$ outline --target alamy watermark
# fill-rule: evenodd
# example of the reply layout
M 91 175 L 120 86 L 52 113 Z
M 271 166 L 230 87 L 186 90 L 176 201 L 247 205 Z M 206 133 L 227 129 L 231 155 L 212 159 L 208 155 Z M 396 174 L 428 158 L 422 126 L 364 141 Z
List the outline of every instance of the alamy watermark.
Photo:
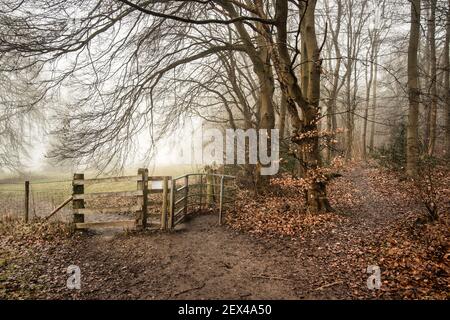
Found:
M 67 288 L 73 290 L 75 289 L 80 290 L 81 288 L 81 271 L 79 266 L 74 265 L 70 265 L 67 269 L 67 274 L 69 274 L 69 276 L 66 282 L 66 284 Z
M 214 128 L 196 131 L 190 139 L 185 140 L 177 154 L 176 164 L 254 164 L 261 164 L 261 175 L 274 175 L 278 173 L 279 167 L 279 129 L 267 129 L 249 129 L 245 130 L 239 129 L 226 129 L 225 132 Z
M 381 279 L 381 270 L 379 266 L 375 265 L 369 265 L 367 268 L 366 272 L 370 274 L 372 274 L 368 277 L 367 282 L 367 288 L 371 290 L 380 289 L 382 284 Z

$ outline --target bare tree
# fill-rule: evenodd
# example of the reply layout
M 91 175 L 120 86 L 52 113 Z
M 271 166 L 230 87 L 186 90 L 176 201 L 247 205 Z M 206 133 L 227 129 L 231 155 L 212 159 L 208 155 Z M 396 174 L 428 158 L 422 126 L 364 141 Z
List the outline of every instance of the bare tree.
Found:
M 366 103 L 365 107 L 363 123 L 362 144 L 362 155 L 364 160 L 367 160 L 367 145 L 366 147 L 367 139 L 367 126 L 368 122 L 370 101 L 370 97 L 374 75 L 374 63 L 366 63 Z M 370 39 L 369 46 L 370 50 L 367 50 L 366 61 L 373 61 L 375 57 L 377 41 L 377 36 L 376 32 L 370 32 Z M 374 86 L 374 92 L 376 89 L 375 84 Z
M 330 32 L 329 41 L 332 42 L 328 51 L 330 56 L 328 60 L 329 64 L 329 70 L 333 70 L 331 80 L 331 87 L 329 90 L 329 97 L 327 101 L 327 129 L 333 138 L 337 130 L 337 101 L 339 93 L 344 83 L 340 78 L 340 74 L 342 62 L 341 50 L 340 49 L 339 37 L 341 30 L 341 24 L 343 13 L 343 9 L 342 0 L 337 0 L 336 3 L 337 7 L 336 12 L 336 16 L 333 20 L 330 12 L 329 1 L 325 1 L 325 8 L 327 20 L 326 22 Z M 327 159 L 329 163 L 334 153 L 334 148 L 330 145 L 327 149 Z M 336 63 L 333 65 L 333 60 Z M 333 51 L 334 56 L 331 55 Z
M 443 65 L 444 69 L 444 83 L 443 87 L 444 91 L 445 106 L 445 110 L 444 110 L 446 122 L 445 123 L 445 143 L 446 143 L 445 147 L 446 157 L 450 157 L 450 57 L 449 59 L 450 51 L 450 0 L 448 2 L 447 13 L 446 26 L 444 48 L 443 53 L 444 57 L 444 61 Z
M 348 14 L 346 41 L 347 58 L 345 64 L 346 68 L 346 72 L 345 76 L 346 80 L 345 101 L 346 109 L 346 117 L 345 121 L 346 127 L 346 158 L 349 159 L 353 157 L 355 114 L 358 103 L 356 98 L 357 96 L 358 86 L 356 85 L 357 79 L 357 69 L 358 57 L 361 49 L 362 31 L 368 20 L 371 12 L 368 9 L 368 1 L 355 2 L 354 0 L 347 0 L 346 2 Z
M 437 0 L 430 0 L 430 15 L 428 23 L 428 29 L 429 33 L 428 42 L 429 50 L 430 80 L 430 86 L 431 104 L 429 110 L 428 124 L 425 125 L 430 129 L 426 130 L 429 132 L 428 146 L 427 147 L 429 156 L 432 156 L 434 152 L 436 137 L 437 103 L 438 105 L 437 88 L 437 69 L 436 46 L 436 10 Z
M 17 171 L 23 169 L 24 159 L 28 157 L 28 147 L 30 147 L 30 138 L 32 134 L 31 130 L 38 125 L 43 125 L 44 121 L 42 109 L 43 107 L 43 95 L 39 87 L 35 82 L 38 75 L 36 69 L 17 70 L 17 60 L 14 55 L 4 54 L 0 54 L 0 171 L 4 169 L 13 170 Z
M 420 26 L 421 4 L 421 0 L 410 0 L 411 6 L 411 17 L 408 53 L 408 78 L 409 100 L 409 108 L 407 132 L 407 166 L 406 168 L 408 175 L 413 176 L 417 175 L 418 165 L 418 119 L 420 94 L 418 84 L 418 65 L 417 61 L 419 40 L 420 36 Z

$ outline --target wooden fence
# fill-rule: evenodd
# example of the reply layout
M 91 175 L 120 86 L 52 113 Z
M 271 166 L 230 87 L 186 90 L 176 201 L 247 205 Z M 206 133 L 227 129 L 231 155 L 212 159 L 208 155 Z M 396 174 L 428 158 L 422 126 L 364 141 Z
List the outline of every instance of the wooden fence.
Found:
M 189 174 L 174 178 L 167 176 L 148 176 L 148 169 L 139 169 L 137 175 L 87 179 L 84 174 L 74 174 L 73 180 L 16 183 L 0 185 L 0 204 L 3 210 L 2 217 L 11 210 L 11 203 L 15 205 L 14 210 L 15 218 L 23 218 L 26 222 L 35 218 L 42 218 L 49 219 L 53 217 L 65 222 L 73 221 L 76 228 L 81 229 L 100 227 L 115 227 L 131 229 L 140 228 L 170 230 L 183 221 L 186 216 L 194 212 L 207 210 L 218 212 L 220 224 L 224 210 L 229 209 L 234 201 L 235 182 L 234 177 L 220 174 Z M 72 202 L 72 208 L 68 205 Z M 6 219 L 12 215 L 6 215 Z
M 148 169 L 139 169 L 137 176 L 129 176 L 89 179 L 85 179 L 84 174 L 74 174 L 73 181 L 73 193 L 72 197 L 73 221 L 77 229 L 83 229 L 99 227 L 119 227 L 129 229 L 159 229 L 163 230 L 172 229 L 178 224 L 182 222 L 189 213 L 207 208 L 212 209 L 218 209 L 219 217 L 219 223 L 222 223 L 222 216 L 225 206 L 232 202 L 233 197 L 229 195 L 236 188 L 227 182 L 234 182 L 234 177 L 230 176 L 213 174 L 190 174 L 175 178 L 168 176 L 148 176 Z M 119 182 L 136 181 L 136 191 L 85 193 L 85 186 L 90 184 L 103 183 L 113 184 Z M 85 215 L 91 214 L 98 217 L 103 215 L 129 213 L 134 214 L 134 219 L 114 219 L 98 221 L 85 221 Z M 103 198 L 110 199 L 124 198 L 128 199 L 126 206 L 93 207 L 94 200 Z M 156 193 L 162 195 L 159 212 L 149 212 L 150 195 Z M 114 204 L 114 200 L 109 202 Z

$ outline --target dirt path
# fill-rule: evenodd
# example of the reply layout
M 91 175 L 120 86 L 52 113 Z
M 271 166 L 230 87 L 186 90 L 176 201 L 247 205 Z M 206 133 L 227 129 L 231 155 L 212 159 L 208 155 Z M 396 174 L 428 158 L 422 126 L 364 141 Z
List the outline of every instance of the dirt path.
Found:
M 302 239 L 265 239 L 238 232 L 217 224 L 217 217 L 212 215 L 195 216 L 185 224 L 184 230 L 168 233 L 153 232 L 133 234 L 84 236 L 63 258 L 45 261 L 43 271 L 61 273 L 50 285 L 45 297 L 58 298 L 123 299 L 349 299 L 357 297 L 374 298 L 376 294 L 366 288 L 367 272 L 367 265 L 379 263 L 367 247 L 368 243 L 383 236 L 383 232 L 401 216 L 403 210 L 396 202 L 389 202 L 386 195 L 377 191 L 369 177 L 375 169 L 359 167 L 346 172 L 341 179 L 353 188 L 357 201 L 353 206 L 336 208 L 347 215 L 345 221 L 326 233 L 312 232 Z M 74 264 L 80 266 L 82 275 L 82 288 L 79 292 L 64 289 L 66 277 L 63 270 L 65 264 Z
M 205 215 L 195 217 L 186 223 L 184 230 L 171 233 L 140 234 L 132 237 L 124 236 L 109 237 L 101 236 L 91 237 L 86 243 L 86 254 L 79 252 L 73 263 L 79 265 L 83 273 L 83 282 L 85 286 L 78 297 L 113 298 L 164 299 L 197 299 L 201 298 L 216 299 L 222 298 L 229 299 L 265 299 L 276 298 L 293 299 L 298 297 L 294 291 L 296 282 L 287 277 L 279 266 L 289 264 L 289 257 L 263 242 L 218 226 L 216 216 Z M 99 277 L 108 279 L 105 291 L 105 282 L 94 281 Z M 113 270 L 104 266 L 116 266 Z

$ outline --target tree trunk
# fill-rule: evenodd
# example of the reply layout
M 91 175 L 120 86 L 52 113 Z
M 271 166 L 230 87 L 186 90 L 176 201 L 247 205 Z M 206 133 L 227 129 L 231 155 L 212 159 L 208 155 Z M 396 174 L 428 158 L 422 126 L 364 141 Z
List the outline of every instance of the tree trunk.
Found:
M 373 152 L 373 148 L 375 147 L 375 125 L 377 114 L 376 115 L 377 109 L 377 90 L 378 84 L 377 80 L 378 74 L 378 47 L 376 47 L 375 56 L 375 62 L 373 68 L 373 78 L 372 85 L 373 83 L 372 94 L 372 114 L 370 118 L 372 121 L 370 127 L 370 135 L 369 148 L 370 152 Z
M 353 150 L 353 119 L 352 109 L 353 109 L 352 103 L 351 92 L 351 77 L 352 73 L 353 61 L 352 57 L 349 55 L 347 59 L 346 82 L 346 105 L 347 109 L 346 116 L 346 149 L 345 156 L 348 161 L 352 158 Z M 351 40 L 347 40 L 350 46 Z M 351 32 L 351 29 L 347 32 Z
M 444 86 L 445 108 L 445 147 L 446 157 L 450 159 L 450 57 L 449 59 L 450 51 L 450 0 L 448 2 L 447 23 L 446 34 L 445 38 L 444 51 Z
M 374 148 L 375 127 L 376 121 L 377 99 L 377 90 L 378 82 L 377 84 L 378 68 L 378 35 L 376 35 L 376 42 L 374 56 L 374 70 L 373 79 L 372 100 L 371 125 L 371 131 L 370 135 L 369 148 L 370 152 L 373 152 Z
M 420 93 L 418 87 L 418 70 L 417 61 L 420 32 L 420 24 L 421 0 L 411 0 L 411 16 L 410 35 L 408 51 L 408 79 L 409 101 L 409 107 L 407 133 L 407 152 L 406 171 L 408 175 L 413 177 L 417 175 L 418 165 L 418 118 Z
M 434 154 L 436 135 L 437 108 L 437 79 L 436 70 L 437 66 L 436 51 L 436 45 L 435 40 L 436 36 L 435 32 L 436 24 L 436 0 L 430 0 L 431 7 L 430 10 L 429 31 L 430 31 L 429 43 L 430 49 L 430 65 L 431 97 L 431 101 L 429 121 L 429 132 L 428 151 L 428 155 L 431 156 Z
M 264 26 L 258 22 L 257 27 L 260 33 L 257 38 L 259 59 L 263 64 L 258 66 L 254 70 L 258 77 L 260 89 L 259 102 L 259 116 L 260 116 L 258 129 L 267 129 L 267 136 L 260 136 L 258 130 L 258 139 L 268 139 L 266 146 L 271 146 L 271 129 L 275 129 L 275 114 L 273 100 L 274 90 L 275 90 L 273 73 L 271 63 L 271 55 L 266 44 L 264 36 Z M 260 174 L 260 170 L 257 170 L 255 177 L 255 184 L 257 188 L 267 184 L 269 181 L 268 176 L 263 176 Z M 261 13 L 262 13 L 264 9 L 262 0 L 258 0 L 254 3 Z M 257 168 L 261 168 L 261 164 L 258 164 Z M 270 152 L 270 149 L 266 151 Z
M 318 133 L 318 122 L 320 94 L 320 84 L 321 64 L 319 48 L 318 49 L 315 27 L 315 14 L 316 0 L 312 1 L 310 0 L 307 5 L 304 18 L 302 22 L 302 37 L 305 42 L 308 63 L 309 79 L 307 95 L 308 107 L 304 113 L 304 130 L 314 133 Z M 320 167 L 321 163 L 318 134 L 314 134 L 307 144 L 303 144 L 302 148 L 305 155 L 306 169 L 306 177 L 310 182 L 307 192 L 307 200 L 308 210 L 313 213 L 330 211 L 332 210 L 326 195 L 326 186 L 325 182 L 316 177 L 317 171 Z
M 367 128 L 369 112 L 370 100 L 371 89 L 373 78 L 373 74 L 374 64 L 373 64 L 375 41 L 376 34 L 375 31 L 371 39 L 370 62 L 371 60 L 370 67 L 366 67 L 366 103 L 365 107 L 363 123 L 362 144 L 362 157 L 365 162 L 367 159 Z
M 334 113 L 334 109 L 330 98 L 327 103 L 327 114 L 326 118 L 327 122 L 326 121 L 327 127 L 327 133 L 330 135 L 329 138 L 330 141 L 327 148 L 326 149 L 326 159 L 327 163 L 330 163 L 332 158 L 333 153 L 332 155 L 333 144 L 331 141 L 333 137 L 334 134 L 330 134 L 333 132 L 332 125 L 333 125 L 332 120 L 332 114 Z
M 279 128 L 279 132 L 280 142 L 284 140 L 286 127 L 286 118 L 287 104 L 287 100 L 285 95 L 284 92 L 281 92 L 280 107 L 280 111 Z
M 419 90 L 424 93 L 422 96 L 422 103 L 424 111 L 423 145 L 428 148 L 430 135 L 431 113 L 430 91 L 431 77 L 431 57 L 430 53 L 431 43 L 430 39 L 431 37 L 431 29 L 430 25 L 431 17 L 431 12 L 430 7 L 424 5 L 424 10 L 426 15 L 427 23 L 426 42 L 425 40 L 423 59 L 424 59 L 423 76 L 419 78 Z M 431 0 L 427 0 L 428 4 Z M 419 46 L 419 52 L 421 49 Z
M 335 138 L 335 134 L 337 129 L 337 118 L 336 114 L 337 110 L 337 98 L 340 87 L 339 83 L 340 81 L 340 72 L 342 61 L 340 49 L 339 38 L 340 31 L 341 27 L 342 7 L 342 0 L 337 0 L 337 17 L 336 26 L 334 30 L 329 17 L 328 19 L 329 23 L 329 27 L 332 38 L 333 47 L 335 52 L 336 60 L 336 64 L 335 69 L 333 75 L 333 82 L 332 87 L 330 91 L 330 97 L 329 101 L 327 105 L 327 118 L 328 130 L 332 133 L 331 138 Z M 329 146 L 327 154 L 327 160 L 329 164 L 334 154 L 332 146 Z M 327 12 L 329 12 L 328 6 L 328 2 L 324 2 L 327 9 Z

